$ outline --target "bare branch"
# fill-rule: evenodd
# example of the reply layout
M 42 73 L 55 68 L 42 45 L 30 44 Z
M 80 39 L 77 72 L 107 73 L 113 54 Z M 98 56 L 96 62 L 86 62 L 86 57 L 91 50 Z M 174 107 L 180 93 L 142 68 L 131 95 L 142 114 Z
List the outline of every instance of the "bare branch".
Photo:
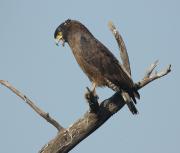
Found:
M 154 69 L 157 65 L 157 61 L 150 65 L 149 69 L 148 67 L 148 70 L 145 75 L 143 79 L 137 83 L 137 89 L 140 89 L 149 83 L 168 74 L 170 71 L 171 73 L 171 65 L 170 65 L 166 68 L 163 70 L 159 72 L 157 72 L 153 74 L 152 73 Z
M 83 117 L 78 120 L 72 125 L 69 128 L 65 129 L 62 131 L 52 140 L 39 151 L 39 153 L 67 153 L 83 140 L 87 137 L 92 133 L 104 123 L 114 114 L 124 106 L 125 104 L 122 97 L 117 93 L 111 97 L 101 103 L 100 106 L 99 110 L 98 115 L 96 113 L 86 112 Z
M 79 119 L 72 125 L 69 128 L 65 129 L 56 121 L 49 116 L 49 114 L 44 112 L 35 105 L 32 101 L 6 81 L 0 79 L 0 83 L 8 88 L 27 103 L 31 108 L 50 123 L 55 126 L 58 130 L 59 131 L 56 137 L 53 139 L 40 150 L 39 153 L 66 153 L 73 149 L 73 148 L 87 137 L 103 124 L 113 115 L 121 109 L 125 104 L 125 102 L 123 98 L 121 93 L 116 93 L 111 97 L 105 100 L 98 105 L 98 115 L 96 112 L 94 113 L 90 111 L 86 112 L 83 117 Z M 156 62 L 150 66 L 143 79 L 137 83 L 137 89 L 140 89 L 149 83 L 168 74 L 171 70 L 171 65 L 170 65 L 164 70 L 158 73 L 152 74 L 152 73 L 154 69 L 157 64 L 157 62 Z
M 88 101 L 90 107 L 90 111 L 86 112 L 83 117 L 79 119 L 69 127 L 65 129 L 56 121 L 49 116 L 49 114 L 44 112 L 35 105 L 32 101 L 6 81 L 0 80 L 0 83 L 8 88 L 27 103 L 33 110 L 57 128 L 59 132 L 58 133 L 54 139 L 53 139 L 40 150 L 39 153 L 66 153 L 73 149 L 73 148 L 87 137 L 103 124 L 113 115 L 121 109 L 125 104 L 124 98 L 122 97 L 122 93 L 115 93 L 114 95 L 98 104 L 97 97 L 93 97 L 95 96 L 90 94 L 92 94 L 89 89 L 87 95 L 86 93 L 86 98 Z M 149 83 L 168 74 L 171 70 L 171 65 L 170 65 L 165 69 L 157 73 L 153 73 L 158 61 L 156 61 L 149 67 L 143 79 L 136 84 L 138 90 L 142 88 Z M 111 23 L 110 21 L 109 26 L 112 32 L 115 37 L 120 49 L 121 59 L 122 57 L 123 66 L 130 75 L 131 73 L 130 64 L 128 54 L 123 40 L 121 36 L 115 27 L 112 22 Z
M 8 82 L 3 80 L 0 80 L 0 83 L 4 86 L 8 88 L 23 100 L 27 104 L 37 113 L 42 117 L 48 122 L 54 126 L 59 131 L 63 129 L 63 128 L 57 121 L 50 117 L 49 113 L 47 113 L 42 110 L 35 105 L 34 102 L 33 102 L 27 97 L 14 87 Z
M 121 109 L 125 104 L 124 98 L 123 98 L 121 93 L 115 93 L 113 96 L 107 99 L 100 103 L 98 114 L 90 112 L 86 112 L 83 117 L 78 120 L 72 125 L 68 128 L 60 132 L 57 136 L 41 149 L 39 153 L 66 153 L 68 152 L 92 133 L 103 124 L 113 115 Z M 154 74 L 152 74 L 152 72 L 157 64 L 157 62 L 156 62 L 150 66 L 143 79 L 137 83 L 137 89 L 140 89 L 149 83 L 168 74 L 171 70 L 171 65 L 170 65 L 164 70 L 158 73 Z
M 94 113 L 90 111 L 86 112 L 83 117 L 77 120 L 74 124 L 69 127 L 65 129 L 56 121 L 49 116 L 49 114 L 44 112 L 35 105 L 32 101 L 6 81 L 0 79 L 0 83 L 8 88 L 27 103 L 31 108 L 50 123 L 55 126 L 58 130 L 59 131 L 56 137 L 53 139 L 40 150 L 39 153 L 66 153 L 73 149 L 73 148 L 87 137 L 103 124 L 113 115 L 121 109 L 125 104 L 125 102 L 123 98 L 121 93 L 116 93 L 111 97 L 105 100 L 98 105 L 98 115 L 96 112 Z M 137 89 L 141 89 L 142 88 L 149 83 L 168 74 L 171 70 L 171 65 L 170 65 L 165 69 L 164 70 L 159 72 L 159 73 L 152 74 L 152 73 L 154 69 L 157 65 L 157 61 L 151 65 L 145 75 L 143 79 L 137 83 Z
M 146 78 L 150 77 L 150 76 L 157 65 L 159 61 L 157 60 L 152 64 L 151 64 L 147 70 L 145 75 L 144 78 Z
M 109 28 L 112 32 L 118 44 L 118 46 L 120 50 L 120 54 L 122 61 L 122 63 L 124 67 L 131 77 L 131 72 L 130 63 L 126 47 L 122 37 L 119 32 L 116 28 L 112 21 L 111 20 L 108 24 Z

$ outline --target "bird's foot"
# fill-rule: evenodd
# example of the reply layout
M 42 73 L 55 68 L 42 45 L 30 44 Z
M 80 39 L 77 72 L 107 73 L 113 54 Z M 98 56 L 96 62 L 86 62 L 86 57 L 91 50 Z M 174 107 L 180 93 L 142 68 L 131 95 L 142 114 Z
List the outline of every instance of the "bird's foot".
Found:
M 88 103 L 90 108 L 90 112 L 97 113 L 99 110 L 99 105 L 98 101 L 99 97 L 98 96 L 94 91 L 95 90 L 91 91 L 87 86 L 87 92 L 85 93 L 85 97 Z

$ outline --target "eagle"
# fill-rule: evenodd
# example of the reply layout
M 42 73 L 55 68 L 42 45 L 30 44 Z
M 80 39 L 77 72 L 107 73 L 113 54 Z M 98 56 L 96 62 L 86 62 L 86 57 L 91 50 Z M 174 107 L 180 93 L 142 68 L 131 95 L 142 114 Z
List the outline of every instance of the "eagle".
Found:
M 136 102 L 136 98 L 141 98 L 134 83 L 129 74 L 116 58 L 105 45 L 102 44 L 99 40 L 95 38 L 91 32 L 81 23 L 79 21 L 75 20 L 68 19 L 59 25 L 56 29 L 54 33 L 54 37 L 57 45 L 62 42 L 63 47 L 65 43 L 68 43 L 77 62 L 83 71 L 87 76 L 92 83 L 92 92 L 96 93 L 95 92 L 96 87 L 108 87 L 116 92 L 125 93 L 122 95 L 129 109 L 133 114 L 139 113 L 135 106 Z

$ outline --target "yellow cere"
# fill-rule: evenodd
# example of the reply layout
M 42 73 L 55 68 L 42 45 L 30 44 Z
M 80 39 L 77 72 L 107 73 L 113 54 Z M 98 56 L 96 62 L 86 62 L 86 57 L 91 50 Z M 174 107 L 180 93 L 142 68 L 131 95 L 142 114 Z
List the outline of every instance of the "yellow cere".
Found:
M 62 33 L 63 32 L 59 32 L 57 35 L 56 39 L 59 40 L 61 40 L 63 38 Z

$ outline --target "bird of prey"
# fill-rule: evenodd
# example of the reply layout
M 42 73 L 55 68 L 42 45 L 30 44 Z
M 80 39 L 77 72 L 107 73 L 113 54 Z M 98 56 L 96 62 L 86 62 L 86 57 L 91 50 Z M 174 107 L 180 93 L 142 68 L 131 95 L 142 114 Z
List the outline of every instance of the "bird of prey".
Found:
M 71 49 L 77 62 L 92 83 L 92 91 L 95 92 L 96 85 L 100 87 L 106 86 L 117 92 L 121 92 L 124 91 L 125 93 L 123 97 L 128 107 L 133 114 L 137 114 L 138 112 L 134 104 L 136 101 L 135 97 L 139 99 L 140 96 L 130 76 L 127 72 L 112 53 L 110 52 L 108 48 L 103 45 L 100 41 L 95 38 L 92 34 L 83 24 L 78 21 L 68 19 L 57 27 L 55 31 L 54 36 L 56 43 L 62 42 L 63 47 L 66 41 Z

